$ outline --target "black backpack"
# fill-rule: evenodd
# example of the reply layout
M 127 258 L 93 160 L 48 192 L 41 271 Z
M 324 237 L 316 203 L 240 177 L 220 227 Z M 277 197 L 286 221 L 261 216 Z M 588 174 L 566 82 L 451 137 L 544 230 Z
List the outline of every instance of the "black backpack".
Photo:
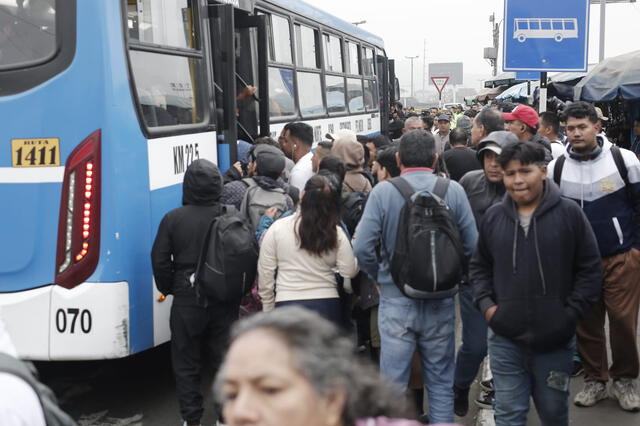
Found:
M 47 426 L 74 426 L 78 424 L 58 406 L 56 397 L 52 390 L 38 380 L 27 364 L 5 353 L 0 353 L 0 372 L 11 374 L 20 378 L 30 385 L 38 397 L 43 411 L 45 422 Z
M 231 206 L 223 206 L 221 214 L 213 219 L 204 238 L 196 270 L 194 283 L 199 297 L 205 297 L 220 302 L 239 302 L 242 297 L 250 292 L 255 280 L 259 250 L 252 227 L 248 219 L 241 215 Z
M 361 219 L 368 196 L 362 192 L 348 192 L 342 196 L 341 214 L 341 218 L 350 235 L 353 236 L 357 225 Z
M 405 296 L 416 299 L 439 299 L 456 295 L 457 286 L 462 280 L 466 263 L 461 237 L 455 220 L 450 209 L 444 200 L 450 180 L 438 177 L 433 191 L 415 191 L 407 181 L 399 177 L 389 180 L 406 199 L 401 211 L 396 236 L 396 244 L 391 263 L 391 273 L 395 284 Z

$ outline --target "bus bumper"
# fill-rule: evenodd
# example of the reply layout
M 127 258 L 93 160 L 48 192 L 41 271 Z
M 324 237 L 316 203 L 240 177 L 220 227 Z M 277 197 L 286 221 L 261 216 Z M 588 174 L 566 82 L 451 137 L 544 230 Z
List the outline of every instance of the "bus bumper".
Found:
M 13 293 L 0 293 L 0 314 L 20 357 L 33 360 L 84 360 L 118 358 L 130 355 L 129 332 L 129 291 L 127 282 L 115 283 L 84 283 L 70 290 L 54 285 Z

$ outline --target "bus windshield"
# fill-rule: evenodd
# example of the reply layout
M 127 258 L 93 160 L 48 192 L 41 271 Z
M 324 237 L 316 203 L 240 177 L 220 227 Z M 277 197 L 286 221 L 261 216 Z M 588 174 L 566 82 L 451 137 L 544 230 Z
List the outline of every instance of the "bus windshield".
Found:
M 0 69 L 18 68 L 41 62 L 48 59 L 56 53 L 56 30 L 55 26 L 56 0 L 0 0 Z

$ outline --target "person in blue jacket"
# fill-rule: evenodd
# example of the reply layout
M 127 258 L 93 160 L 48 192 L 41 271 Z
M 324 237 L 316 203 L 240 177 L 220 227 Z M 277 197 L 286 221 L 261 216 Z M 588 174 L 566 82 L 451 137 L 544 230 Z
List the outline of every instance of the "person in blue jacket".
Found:
M 395 248 L 396 234 L 401 210 L 405 199 L 392 183 L 385 181 L 376 185 L 370 193 L 362 216 L 355 232 L 354 250 L 361 270 L 380 286 L 380 299 L 378 321 L 381 340 L 380 368 L 382 373 L 398 385 L 406 389 L 408 383 L 412 357 L 417 346 L 421 357 L 423 377 L 429 400 L 429 423 L 453 423 L 453 387 L 455 364 L 455 309 L 454 296 L 438 299 L 414 299 L 404 296 L 394 284 L 390 271 L 390 264 Z M 403 134 L 396 156 L 401 175 L 416 191 L 433 191 L 437 180 L 433 169 L 438 160 L 435 139 L 431 133 L 423 130 L 416 130 Z M 452 213 L 461 235 L 466 256 L 471 256 L 476 243 L 477 233 L 474 217 L 465 192 L 457 182 L 451 181 L 444 198 Z M 380 261 L 374 248 L 380 244 Z

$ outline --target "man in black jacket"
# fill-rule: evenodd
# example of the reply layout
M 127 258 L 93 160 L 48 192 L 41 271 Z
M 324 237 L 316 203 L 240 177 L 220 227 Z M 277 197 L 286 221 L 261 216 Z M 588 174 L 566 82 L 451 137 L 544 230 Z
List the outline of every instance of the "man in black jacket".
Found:
M 602 270 L 597 242 L 587 218 L 576 203 L 562 198 L 556 185 L 546 179 L 543 147 L 530 142 L 519 142 L 503 148 L 498 160 L 504 171 L 504 182 L 508 196 L 488 210 L 481 224 L 478 246 L 470 265 L 470 275 L 474 293 L 474 299 L 492 330 L 489 334 L 489 351 L 496 395 L 496 425 L 526 425 L 530 396 L 534 400 L 542 425 L 568 425 L 569 380 L 575 343 L 576 320 L 583 317 L 599 297 Z
M 200 159 L 193 162 L 186 171 L 183 184 L 183 206 L 173 210 L 166 214 L 160 224 L 152 250 L 151 258 L 156 286 L 161 293 L 174 295 L 170 319 L 172 361 L 182 417 L 187 425 L 199 425 L 203 410 L 203 400 L 200 383 L 205 360 L 210 361 L 217 370 L 226 346 L 229 329 L 233 321 L 238 318 L 239 304 L 221 304 L 210 300 L 206 308 L 199 302 L 192 282 L 204 236 L 211 221 L 221 213 L 222 206 L 219 201 L 222 190 L 222 178 L 218 167 L 208 160 Z
M 459 298 L 462 327 L 462 342 L 457 353 L 454 386 L 454 412 L 461 417 L 467 416 L 468 408 L 468 396 L 470 387 L 477 375 L 480 366 L 487 354 L 487 335 L 488 327 L 482 315 L 473 304 L 471 286 L 466 283 L 460 286 Z M 502 169 L 497 160 L 502 148 L 508 144 L 518 142 L 517 138 L 512 132 L 502 130 L 492 132 L 477 144 L 477 160 L 484 168 L 466 173 L 459 182 L 466 192 L 477 226 L 481 223 L 485 213 L 491 206 L 501 201 L 505 193 Z M 476 402 L 479 406 L 492 408 L 493 392 L 484 392 Z M 481 382 L 481 386 L 487 390 L 492 387 L 492 381 Z

